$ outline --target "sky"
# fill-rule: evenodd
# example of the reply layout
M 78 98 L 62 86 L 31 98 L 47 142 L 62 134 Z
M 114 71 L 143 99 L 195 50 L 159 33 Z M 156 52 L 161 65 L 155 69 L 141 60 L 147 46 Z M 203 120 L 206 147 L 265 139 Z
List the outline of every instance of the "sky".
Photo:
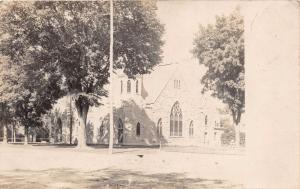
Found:
M 175 62 L 180 63 L 196 63 L 197 61 L 193 57 L 191 51 L 193 47 L 193 41 L 195 34 L 198 30 L 200 24 L 205 26 L 205 25 L 214 23 L 215 17 L 217 15 L 228 14 L 232 12 L 238 5 L 239 1 L 158 1 L 158 8 L 157 13 L 159 20 L 160 18 L 161 23 L 165 25 L 165 32 L 163 37 L 165 44 L 163 47 L 163 54 L 164 58 L 161 64 L 166 64 Z

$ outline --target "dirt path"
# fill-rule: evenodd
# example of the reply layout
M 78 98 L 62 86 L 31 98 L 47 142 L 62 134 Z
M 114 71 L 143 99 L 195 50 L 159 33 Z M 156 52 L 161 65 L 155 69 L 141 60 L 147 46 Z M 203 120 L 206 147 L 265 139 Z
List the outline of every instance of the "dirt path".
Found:
M 172 188 L 176 189 L 187 188 L 213 188 L 242 188 L 242 184 L 243 176 L 241 166 L 243 161 L 240 156 L 190 153 L 170 152 L 160 151 L 156 149 L 125 149 L 115 150 L 114 155 L 108 155 L 106 149 L 89 149 L 80 151 L 73 149 L 66 149 L 46 147 L 4 147 L 0 146 L 0 188 L 20 188 L 22 189 L 47 188 L 110 188 L 114 189 L 121 188 L 131 188 L 135 189 L 140 188 Z

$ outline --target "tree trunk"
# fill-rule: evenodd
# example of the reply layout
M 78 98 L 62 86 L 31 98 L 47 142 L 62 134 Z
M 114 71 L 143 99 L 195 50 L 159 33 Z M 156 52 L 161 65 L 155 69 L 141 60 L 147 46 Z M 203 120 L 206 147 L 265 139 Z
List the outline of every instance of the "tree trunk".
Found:
M 3 127 L 3 144 L 7 144 L 8 143 L 7 134 L 7 128 L 5 124 Z
M 26 125 L 24 128 L 24 145 L 28 145 L 28 128 Z
M 36 138 L 37 134 L 35 132 L 32 136 L 32 142 L 36 142 Z
M 52 144 L 53 144 L 53 137 L 52 139 L 53 131 L 53 127 L 52 123 L 50 123 L 49 132 L 49 138 L 48 136 L 49 140 L 49 143 Z
M 78 134 L 78 141 L 77 148 L 85 148 L 87 147 L 86 138 L 86 125 L 87 115 L 89 107 L 89 105 L 87 104 L 83 104 L 79 102 L 78 102 L 76 106 L 76 107 L 78 114 L 79 123 Z
M 70 129 L 70 136 L 69 143 L 72 144 L 72 139 L 73 127 L 71 122 Z
M 11 128 L 11 143 L 15 142 L 14 141 L 14 127 L 12 123 Z
M 70 95 L 70 138 L 69 143 L 72 144 L 72 140 L 73 128 L 73 117 L 72 104 L 72 100 Z
M 240 123 L 239 125 L 241 118 L 241 113 L 240 111 L 236 111 L 232 110 L 233 122 L 233 124 L 235 132 L 235 146 L 238 147 L 240 146 Z
M 13 129 L 13 143 L 17 142 L 16 141 L 16 129 L 14 124 Z
M 240 125 L 238 123 L 234 122 L 235 134 L 235 144 L 238 148 L 240 145 Z

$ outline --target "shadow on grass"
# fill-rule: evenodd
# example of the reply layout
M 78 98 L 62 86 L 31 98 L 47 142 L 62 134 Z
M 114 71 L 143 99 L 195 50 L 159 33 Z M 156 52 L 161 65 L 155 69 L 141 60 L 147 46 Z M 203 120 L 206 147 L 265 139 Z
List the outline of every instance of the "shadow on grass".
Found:
M 187 178 L 185 174 L 181 173 L 159 174 L 143 174 L 145 173 L 126 170 L 112 169 L 108 169 L 86 172 L 69 169 L 49 169 L 51 170 L 39 171 L 31 171 L 19 170 L 3 173 L 0 174 L 0 188 L 18 188 L 22 189 L 49 188 L 72 188 L 111 189 L 165 189 L 223 189 L 240 189 L 244 187 L 241 185 L 234 185 L 228 181 L 220 180 L 212 180 L 197 178 Z

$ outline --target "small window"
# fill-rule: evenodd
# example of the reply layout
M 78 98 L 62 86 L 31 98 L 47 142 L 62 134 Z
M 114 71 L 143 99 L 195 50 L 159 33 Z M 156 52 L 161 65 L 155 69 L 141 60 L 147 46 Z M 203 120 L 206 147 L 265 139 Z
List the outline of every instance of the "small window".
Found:
M 140 123 L 138 121 L 136 128 L 136 136 L 140 136 L 140 131 L 141 127 L 140 129 Z
M 208 117 L 209 116 L 205 115 L 205 125 L 207 125 L 208 121 Z
M 138 79 L 136 82 L 136 93 L 140 92 L 139 91 L 138 81 Z
M 179 87 L 179 80 L 176 80 L 175 78 L 174 83 L 174 88 L 178 89 Z
M 193 121 L 190 122 L 189 131 L 189 136 L 192 137 L 194 133 L 193 122 Z
M 131 81 L 129 79 L 127 82 L 127 93 L 130 93 L 131 91 Z
M 180 89 L 180 80 L 176 80 L 175 78 L 174 83 L 174 88 L 179 89 Z
M 216 140 L 217 133 L 215 131 L 214 134 L 214 140 Z
M 123 92 L 123 81 L 121 81 L 121 95 Z

